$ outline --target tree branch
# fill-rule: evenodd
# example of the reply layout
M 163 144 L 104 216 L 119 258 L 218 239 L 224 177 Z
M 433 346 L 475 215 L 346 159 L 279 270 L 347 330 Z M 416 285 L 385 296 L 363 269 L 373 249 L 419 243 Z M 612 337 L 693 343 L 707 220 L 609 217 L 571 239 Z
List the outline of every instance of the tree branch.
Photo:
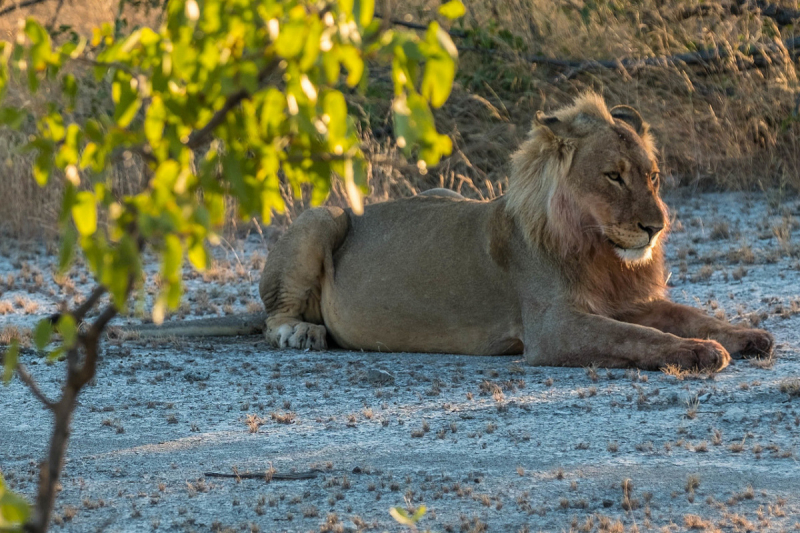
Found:
M 412 29 L 424 31 L 428 29 L 427 25 L 412 22 L 408 22 L 398 19 L 391 18 L 385 19 L 383 15 L 375 13 L 374 17 L 382 20 L 388 20 L 389 23 L 393 25 L 400 26 Z M 459 30 L 446 30 L 450 36 L 460 38 L 466 38 L 469 33 Z
M 8 7 L 0 9 L 0 17 L 17 10 L 23 8 L 28 7 L 46 2 L 47 0 L 24 0 Z
M 56 493 L 56 487 L 59 479 L 70 434 L 70 424 L 80 391 L 95 375 L 99 352 L 99 341 L 103 330 L 118 311 L 111 303 L 95 320 L 87 331 L 78 335 L 78 343 L 70 349 L 67 355 L 67 378 L 60 400 L 52 406 L 55 421 L 53 432 L 51 436 L 47 460 L 41 465 L 39 488 L 37 494 L 35 510 L 29 522 L 23 528 L 30 533 L 45 533 L 49 525 Z M 106 290 L 98 286 L 83 304 L 74 311 L 72 315 L 83 317 Z M 126 300 L 132 290 L 135 280 L 132 274 L 128 277 L 126 289 Z M 137 237 L 137 246 L 140 252 L 146 243 L 142 237 Z M 79 346 L 86 353 L 80 365 Z M 129 231 L 135 235 L 137 230 L 133 226 Z
M 52 34 L 54 28 L 61 10 L 64 4 L 64 0 L 59 0 L 50 22 L 46 26 L 48 33 Z
M 21 364 L 18 364 L 16 370 L 21 381 L 27 385 L 36 398 L 40 400 L 46 408 L 52 411 L 55 409 L 56 403 L 48 399 L 39 388 L 36 382 L 28 372 L 25 366 Z
M 75 318 L 76 322 L 80 322 L 106 292 L 106 288 L 101 285 L 96 288 L 84 302 L 74 311 L 73 315 Z
M 189 149 L 196 149 L 203 145 L 207 138 L 212 134 L 214 129 L 222 123 L 228 112 L 237 106 L 243 101 L 249 99 L 251 96 L 247 90 L 241 89 L 227 98 L 222 108 L 216 112 L 205 126 L 200 129 L 193 132 L 185 144 Z M 259 83 L 263 82 L 275 71 L 279 64 L 278 59 L 274 59 L 258 74 L 258 79 Z

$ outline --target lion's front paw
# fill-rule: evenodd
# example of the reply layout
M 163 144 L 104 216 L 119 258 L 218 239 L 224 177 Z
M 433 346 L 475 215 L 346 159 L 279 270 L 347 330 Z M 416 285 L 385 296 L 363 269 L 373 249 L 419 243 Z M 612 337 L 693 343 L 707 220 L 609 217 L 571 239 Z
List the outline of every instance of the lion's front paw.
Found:
M 325 326 L 312 324 L 304 322 L 299 322 L 292 324 L 283 324 L 271 331 L 267 331 L 267 340 L 276 347 L 281 348 L 291 348 L 304 349 L 323 350 L 327 348 L 326 336 L 327 332 Z
M 726 367 L 729 363 L 731 358 L 727 350 L 718 342 L 711 340 L 705 340 L 687 339 L 682 342 L 678 351 L 669 358 L 667 364 L 673 364 L 685 369 L 692 369 L 718 371 Z
M 726 344 L 730 353 L 736 358 L 755 357 L 767 357 L 771 355 L 774 347 L 774 338 L 769 332 L 758 329 L 740 329 L 729 334 L 729 340 Z

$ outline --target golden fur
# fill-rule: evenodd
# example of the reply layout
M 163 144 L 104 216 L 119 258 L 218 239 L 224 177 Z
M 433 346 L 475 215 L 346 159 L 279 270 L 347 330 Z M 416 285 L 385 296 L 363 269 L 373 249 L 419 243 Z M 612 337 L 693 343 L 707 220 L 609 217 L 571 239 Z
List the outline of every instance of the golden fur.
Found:
M 344 348 L 384 351 L 418 351 L 475 354 L 523 353 L 531 364 L 660 367 L 667 365 L 720 369 L 729 362 L 729 353 L 758 354 L 771 351 L 773 339 L 764 331 L 736 327 L 666 300 L 662 246 L 668 218 L 659 194 L 655 143 L 639 113 L 624 105 L 608 109 L 601 97 L 589 92 L 549 117 L 538 113 L 530 135 L 513 157 L 508 194 L 491 202 L 476 202 L 436 191 L 409 199 L 368 206 L 361 217 L 337 208 L 319 208 L 303 213 L 270 253 L 259 287 L 268 315 L 264 335 L 276 347 L 323 349 L 331 341 Z
M 527 141 L 512 157 L 511 183 L 506 196 L 507 208 L 519 223 L 529 244 L 562 258 L 563 273 L 570 281 L 575 299 L 592 313 L 607 314 L 625 302 L 650 300 L 664 297 L 666 288 L 663 267 L 662 241 L 666 233 L 666 227 L 661 233 L 647 254 L 647 260 L 634 265 L 620 259 L 603 241 L 603 235 L 591 229 L 594 222 L 570 189 L 568 172 L 572 165 L 577 142 L 569 138 L 560 138 L 542 122 L 543 116 L 539 114 Z M 554 114 L 560 123 L 572 124 L 575 135 L 584 135 L 597 128 L 597 121 L 613 126 L 615 122 L 602 99 L 594 93 L 585 93 L 571 106 Z M 646 156 L 655 161 L 657 153 L 647 125 L 643 124 L 645 131 L 641 137 Z M 654 194 L 654 208 L 662 214 L 662 224 L 666 226 L 668 220 L 665 204 Z

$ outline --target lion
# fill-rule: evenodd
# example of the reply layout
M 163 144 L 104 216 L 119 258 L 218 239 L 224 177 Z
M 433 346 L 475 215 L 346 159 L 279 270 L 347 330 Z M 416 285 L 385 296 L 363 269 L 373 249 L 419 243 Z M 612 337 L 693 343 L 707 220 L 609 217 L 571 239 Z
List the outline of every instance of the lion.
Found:
M 754 356 L 772 353 L 774 341 L 768 332 L 731 324 L 667 299 L 663 243 L 668 230 L 667 209 L 659 196 L 659 171 L 654 139 L 639 113 L 626 105 L 608 109 L 602 97 L 588 92 L 552 114 L 536 113 L 530 134 L 512 158 L 507 194 L 489 201 L 468 200 L 453 192 L 440 192 L 366 206 L 362 216 L 338 207 L 319 207 L 304 212 L 285 233 L 268 256 L 258 288 L 267 313 L 264 334 L 273 347 L 322 350 L 331 345 L 353 350 L 489 355 L 522 354 L 531 365 L 625 367 L 653 370 L 671 366 L 717 371 L 728 365 L 732 355 Z

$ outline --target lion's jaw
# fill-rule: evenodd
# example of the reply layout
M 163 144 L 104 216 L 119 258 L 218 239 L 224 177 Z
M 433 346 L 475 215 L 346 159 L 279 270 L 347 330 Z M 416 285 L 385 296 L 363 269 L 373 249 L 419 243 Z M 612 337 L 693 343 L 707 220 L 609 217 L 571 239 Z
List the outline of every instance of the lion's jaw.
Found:
M 654 250 L 658 245 L 662 233 L 660 232 L 651 237 L 646 231 L 637 228 L 632 230 L 627 228 L 616 225 L 601 226 L 608 245 L 613 247 L 614 253 L 624 262 L 632 266 L 645 264 L 652 259 Z
M 652 259 L 653 253 L 654 243 L 638 248 L 624 248 L 614 245 L 614 252 L 621 260 L 628 264 L 633 265 L 645 264 Z

